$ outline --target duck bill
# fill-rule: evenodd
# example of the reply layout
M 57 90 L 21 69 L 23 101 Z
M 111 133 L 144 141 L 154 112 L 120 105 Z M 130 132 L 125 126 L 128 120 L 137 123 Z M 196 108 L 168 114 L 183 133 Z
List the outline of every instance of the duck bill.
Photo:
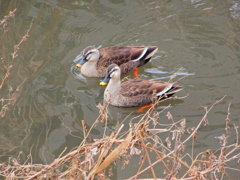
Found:
M 101 82 L 100 83 L 101 87 L 102 86 L 108 85 L 107 84 L 111 78 L 110 75 L 111 74 L 106 74 L 106 75 L 103 81 Z
M 79 58 L 80 62 L 81 63 L 77 63 L 76 66 L 78 67 L 82 67 L 82 65 L 88 61 L 86 58 L 87 57 L 81 57 L 83 58 Z M 80 61 L 80 59 L 81 59 L 81 60 Z

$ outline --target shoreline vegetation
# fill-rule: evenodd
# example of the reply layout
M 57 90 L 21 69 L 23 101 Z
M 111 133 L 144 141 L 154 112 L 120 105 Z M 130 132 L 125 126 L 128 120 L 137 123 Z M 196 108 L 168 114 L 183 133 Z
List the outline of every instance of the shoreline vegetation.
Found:
M 122 132 L 124 121 L 118 124 L 116 128 L 111 134 L 107 134 L 105 129 L 102 138 L 91 140 L 91 130 L 99 123 L 105 123 L 106 127 L 108 120 L 107 107 L 102 105 L 98 106 L 100 115 L 89 129 L 86 128 L 84 120 L 82 123 L 82 130 L 84 133 L 84 137 L 80 145 L 66 154 L 64 150 L 51 164 L 33 164 L 31 154 L 26 158 L 24 162 L 20 161 L 21 152 L 19 152 L 19 157 L 9 158 L 8 162 L 0 162 L 0 177 L 7 179 L 89 179 L 97 178 L 98 179 L 110 179 L 113 174 L 115 166 L 121 166 L 122 171 L 127 168 L 133 156 L 139 157 L 138 171 L 132 176 L 127 179 L 139 179 L 147 170 L 152 178 L 145 178 L 145 180 L 178 179 L 186 180 L 197 179 L 214 179 L 231 178 L 230 171 L 240 171 L 240 169 L 231 167 L 229 162 L 239 163 L 240 157 L 240 151 L 238 127 L 234 125 L 229 127 L 230 117 L 230 102 L 227 111 L 227 116 L 221 120 L 226 122 L 225 133 L 218 137 L 219 141 L 219 145 L 218 149 L 203 151 L 197 154 L 195 152 L 195 143 L 199 134 L 203 132 L 198 131 L 200 127 L 203 128 L 208 125 L 208 115 L 212 108 L 224 99 L 224 97 L 214 103 L 209 107 L 204 107 L 205 113 L 196 127 L 186 127 L 186 118 L 176 121 L 169 111 L 166 116 L 170 124 L 162 124 L 158 122 L 159 116 L 163 111 L 167 111 L 168 107 L 158 113 L 153 105 L 145 114 L 133 119 L 129 123 L 129 130 Z M 5 70 L 5 74 L 1 74 L 1 80 L 0 90 L 1 90 L 10 74 L 19 50 L 22 43 L 28 40 L 33 21 L 29 28 L 18 44 L 14 46 L 14 51 L 12 54 L 12 61 L 6 63 L 2 54 L 1 63 Z M 10 97 L 1 100 L 2 104 L 0 115 L 3 117 L 15 102 L 20 95 L 19 90 L 23 85 L 26 79 L 19 84 L 15 90 L 9 91 Z M 1 31 L 6 32 L 8 27 L 7 22 L 15 17 L 16 9 L 8 13 L 0 23 Z M 192 152 L 186 152 L 185 147 L 190 144 L 192 148 Z M 227 143 L 229 138 L 235 138 L 235 142 L 231 144 Z M 161 133 L 169 134 L 167 138 L 161 138 Z M 161 165 L 165 169 L 158 170 L 155 165 Z M 162 176 L 157 175 L 162 171 Z M 135 122 L 137 118 L 140 119 Z

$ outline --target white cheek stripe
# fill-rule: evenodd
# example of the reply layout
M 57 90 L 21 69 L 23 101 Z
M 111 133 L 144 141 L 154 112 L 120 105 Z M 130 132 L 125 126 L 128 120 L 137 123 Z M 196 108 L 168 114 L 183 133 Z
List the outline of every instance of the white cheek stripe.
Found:
M 121 73 L 119 68 L 115 68 L 117 67 L 114 68 L 112 69 L 116 71 L 112 71 L 110 72 L 110 76 L 111 78 L 115 77 L 120 76 L 119 74 Z
M 96 54 L 92 54 L 98 51 L 97 49 L 93 49 L 89 51 L 88 51 L 87 55 L 88 54 L 86 57 L 88 61 L 91 61 L 92 60 L 92 56 Z M 90 54 L 90 52 L 91 52 L 91 53 Z
M 97 50 L 98 49 L 94 49 L 90 50 L 90 52 L 96 52 Z
M 149 48 L 145 48 L 142 53 L 137 59 L 131 61 L 135 62 L 140 60 L 146 53 L 148 49 Z

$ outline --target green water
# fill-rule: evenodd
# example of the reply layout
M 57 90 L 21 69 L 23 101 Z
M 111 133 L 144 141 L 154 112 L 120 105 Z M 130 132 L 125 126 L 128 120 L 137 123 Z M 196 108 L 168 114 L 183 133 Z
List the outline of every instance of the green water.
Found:
M 87 45 L 94 45 L 98 47 L 117 45 L 151 45 L 158 46 L 159 50 L 149 63 L 139 69 L 140 78 L 151 80 L 162 80 L 166 81 L 181 68 L 177 75 L 177 79 L 189 75 L 178 82 L 185 88 L 177 96 L 188 96 L 181 100 L 171 100 L 160 103 L 156 110 L 161 110 L 170 104 L 170 108 L 161 114 L 158 121 L 167 121 L 165 117 L 168 110 L 176 120 L 186 118 L 188 127 L 196 126 L 201 119 L 205 112 L 202 106 L 209 106 L 226 95 L 225 99 L 218 103 L 208 116 L 209 124 L 205 127 L 200 128 L 196 145 L 196 153 L 209 149 L 219 149 L 219 140 L 214 137 L 224 134 L 225 120 L 229 103 L 231 102 L 230 111 L 230 128 L 235 124 L 239 126 L 240 113 L 240 59 L 240 40 L 239 1 L 221 0 L 184 0 L 172 1 L 122 0 L 110 1 L 98 0 L 72 1 L 50 0 L 45 1 L 37 0 L 26 1 L 22 0 L 1 0 L 0 5 L 0 19 L 16 8 L 15 17 L 8 20 L 8 26 L 0 32 L 1 67 L 0 74 L 2 80 L 6 73 L 6 68 L 13 64 L 10 73 L 0 91 L 1 109 L 7 106 L 5 114 L 1 117 L 0 136 L 0 162 L 6 162 L 9 157 L 17 157 L 20 151 L 23 162 L 30 153 L 34 163 L 51 163 L 66 148 L 66 152 L 79 145 L 83 137 L 81 121 L 85 120 L 89 128 L 99 115 L 98 104 L 103 102 L 104 87 L 98 86 L 101 79 L 83 77 L 74 65 L 73 60 Z M 114 129 L 117 123 L 133 112 L 128 118 L 130 119 L 138 115 L 137 108 L 118 108 L 109 106 L 109 115 L 108 130 Z M 121 167 L 114 170 L 114 179 L 121 179 L 130 177 L 136 172 L 138 167 L 134 165 L 138 160 L 133 161 L 133 166 L 122 172 Z M 27 40 L 20 45 L 17 58 L 12 59 L 13 47 L 18 44 L 29 28 L 32 23 Z M 96 138 L 101 138 L 104 131 L 104 125 L 100 123 L 93 130 L 91 137 Z M 229 139 L 229 143 L 235 142 L 234 131 L 231 129 L 233 137 Z M 123 77 L 134 78 L 132 72 Z M 240 173 L 230 174 L 234 177 L 238 177 Z M 191 151 L 191 143 L 186 149 Z M 232 164 L 236 168 L 240 168 L 238 164 Z

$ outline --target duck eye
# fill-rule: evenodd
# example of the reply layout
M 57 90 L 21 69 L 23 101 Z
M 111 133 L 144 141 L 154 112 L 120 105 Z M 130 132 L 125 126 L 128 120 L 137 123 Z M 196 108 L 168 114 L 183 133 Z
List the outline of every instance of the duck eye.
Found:
M 89 51 L 86 55 L 87 58 L 91 53 L 92 55 L 92 51 Z
M 111 70 L 110 74 L 111 74 L 117 70 L 117 68 L 115 68 Z

